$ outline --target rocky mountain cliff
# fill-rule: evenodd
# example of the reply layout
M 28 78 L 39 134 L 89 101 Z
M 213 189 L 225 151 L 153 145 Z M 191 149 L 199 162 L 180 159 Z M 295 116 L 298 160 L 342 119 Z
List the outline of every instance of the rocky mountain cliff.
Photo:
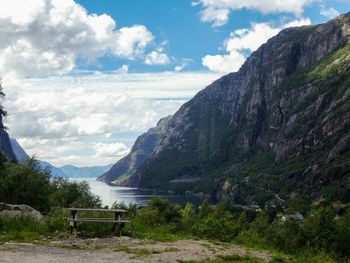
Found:
M 139 169 L 130 178 L 127 185 L 158 189 L 170 189 L 181 192 L 186 190 L 209 193 L 221 199 L 225 199 L 236 203 L 255 203 L 262 204 L 278 195 L 287 198 L 298 194 L 307 195 L 314 199 L 328 198 L 331 200 L 350 199 L 350 26 L 350 13 L 325 24 L 286 29 L 271 39 L 250 56 L 238 72 L 226 75 L 200 92 L 191 100 L 182 106 L 169 121 L 162 138 L 151 155 Z
M 16 139 L 12 138 L 10 138 L 11 148 L 12 146 L 13 151 L 17 161 L 22 164 L 26 163 L 30 158 L 30 157 L 25 151 L 22 147 L 17 141 Z
M 0 114 L 0 152 L 5 155 L 5 157 L 9 160 L 16 160 L 16 158 L 12 148 L 9 136 L 5 129 L 4 125 L 3 124 L 2 116 Z
M 164 118 L 159 121 L 156 127 L 150 129 L 145 133 L 138 137 L 132 148 L 130 153 L 126 156 L 118 161 L 115 165 L 112 166 L 110 170 L 97 179 L 103 182 L 121 185 L 133 185 L 139 182 L 133 181 L 135 177 L 131 177 L 152 153 L 155 149 L 155 148 L 163 137 L 167 126 L 171 116 L 169 116 Z
M 12 138 L 10 138 L 10 142 L 16 159 L 19 163 L 23 164 L 27 163 L 30 158 L 30 157 L 22 147 L 17 141 L 16 139 Z M 67 175 L 58 168 L 45 161 L 37 160 L 42 170 L 49 170 L 54 177 L 68 177 Z

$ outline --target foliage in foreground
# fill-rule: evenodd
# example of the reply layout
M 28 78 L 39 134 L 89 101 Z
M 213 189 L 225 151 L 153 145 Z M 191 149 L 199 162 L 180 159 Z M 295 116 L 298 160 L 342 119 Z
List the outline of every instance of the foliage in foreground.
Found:
M 57 208 L 72 207 L 101 207 L 101 202 L 98 197 L 94 195 L 90 192 L 88 184 L 84 182 L 79 183 L 75 182 L 70 182 L 61 178 L 57 178 L 51 179 L 50 171 L 42 170 L 38 162 L 33 159 L 29 160 L 27 164 L 23 165 L 13 162 L 7 161 L 4 156 L 0 154 L 0 201 L 3 202 L 13 204 L 26 204 L 42 212 L 49 212 Z
M 132 223 L 126 227 L 126 233 L 135 237 L 148 238 L 160 240 L 177 239 L 188 237 L 229 242 L 235 242 L 255 247 L 276 250 L 289 254 L 300 255 L 292 262 L 334 262 L 332 258 L 338 258 L 340 262 L 346 262 L 345 259 L 350 257 L 350 211 L 342 211 L 342 216 L 338 216 L 335 209 L 327 207 L 316 207 L 309 210 L 304 221 L 299 221 L 291 219 L 284 222 L 269 214 L 265 211 L 259 213 L 234 208 L 221 204 L 215 207 L 211 206 L 205 201 L 199 209 L 195 209 L 190 203 L 183 207 L 170 203 L 160 197 L 154 197 L 148 207 L 139 209 L 132 218 Z M 310 254 L 315 255 L 315 261 L 309 261 Z M 316 260 L 317 256 L 321 260 Z

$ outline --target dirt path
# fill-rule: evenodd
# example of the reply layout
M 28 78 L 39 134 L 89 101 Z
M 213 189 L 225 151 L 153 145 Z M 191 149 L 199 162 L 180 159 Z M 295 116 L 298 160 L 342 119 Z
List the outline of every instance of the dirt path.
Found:
M 28 243 L 5 243 L 0 245 L 0 263 L 18 262 L 23 263 L 37 263 L 56 262 L 60 263 L 97 262 L 166 262 L 173 263 L 181 261 L 194 260 L 213 259 L 220 255 L 246 255 L 261 259 L 261 262 L 267 262 L 272 256 L 267 252 L 252 250 L 233 245 L 221 244 L 215 244 L 204 241 L 183 240 L 172 242 L 157 242 L 140 240 L 123 237 L 121 238 L 83 239 L 76 239 L 49 241 L 45 241 L 45 245 Z

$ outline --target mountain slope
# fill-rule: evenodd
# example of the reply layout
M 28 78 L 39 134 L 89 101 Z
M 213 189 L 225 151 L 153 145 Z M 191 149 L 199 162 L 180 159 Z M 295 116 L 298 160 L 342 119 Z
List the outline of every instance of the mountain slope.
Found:
M 2 115 L 0 115 L 0 152 L 5 155 L 5 157 L 9 160 L 16 160 L 16 158 L 12 148 L 9 136 L 5 129 L 4 125 L 3 124 Z M 0 87 L 1 89 L 1 84 Z
M 168 123 L 172 116 L 169 116 L 164 118 L 159 121 L 156 127 L 150 129 L 145 133 L 138 137 L 129 154 L 123 158 L 118 161 L 110 170 L 97 179 L 107 183 L 112 183 L 120 185 L 125 185 L 134 184 L 128 180 L 134 172 L 139 168 L 150 155 L 158 144 L 161 139 L 164 135 L 165 128 L 167 127 Z
M 12 138 L 10 138 L 10 142 L 16 159 L 19 163 L 24 164 L 31 158 L 29 156 L 22 147 L 17 141 L 16 139 Z M 41 169 L 45 170 L 45 169 L 50 171 L 53 177 L 67 177 L 67 175 L 58 168 L 45 161 L 37 160 L 41 168 Z
M 83 167 L 78 167 L 71 165 L 67 165 L 60 167 L 58 168 L 67 175 L 72 178 L 96 178 L 100 176 L 109 170 L 112 166 L 111 164 L 109 165 L 103 166 Z
M 130 180 L 131 186 L 182 191 L 188 190 L 209 193 L 219 198 L 242 203 L 262 203 L 274 197 L 277 192 L 287 198 L 297 193 L 306 194 L 315 198 L 327 195 L 335 189 L 342 195 L 350 198 L 349 186 L 350 162 L 350 46 L 350 13 L 322 25 L 286 29 L 255 51 L 238 72 L 226 75 L 209 86 L 180 108 L 170 121 L 164 136 L 150 157 Z M 328 198 L 337 199 L 341 197 L 334 196 Z
M 17 141 L 16 139 L 12 138 L 10 138 L 10 142 L 15 156 L 17 161 L 22 164 L 27 162 L 30 158 L 28 155 Z
M 55 177 L 69 178 L 67 177 L 70 177 L 58 168 L 54 166 L 48 162 L 40 160 L 38 160 L 39 166 L 40 164 L 41 169 L 45 170 L 49 170 L 50 171 L 52 176 Z

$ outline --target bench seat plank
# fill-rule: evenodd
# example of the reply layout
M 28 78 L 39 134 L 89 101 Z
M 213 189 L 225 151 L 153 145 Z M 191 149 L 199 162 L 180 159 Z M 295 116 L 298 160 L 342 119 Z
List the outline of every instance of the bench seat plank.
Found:
M 69 211 L 86 212 L 104 212 L 121 213 L 125 213 L 129 212 L 127 210 L 119 209 L 101 209 L 85 208 L 68 208 Z
M 126 220 L 118 220 L 103 218 L 80 218 L 76 219 L 69 219 L 70 222 L 93 222 L 110 223 L 120 224 L 125 223 L 130 223 L 130 221 Z

